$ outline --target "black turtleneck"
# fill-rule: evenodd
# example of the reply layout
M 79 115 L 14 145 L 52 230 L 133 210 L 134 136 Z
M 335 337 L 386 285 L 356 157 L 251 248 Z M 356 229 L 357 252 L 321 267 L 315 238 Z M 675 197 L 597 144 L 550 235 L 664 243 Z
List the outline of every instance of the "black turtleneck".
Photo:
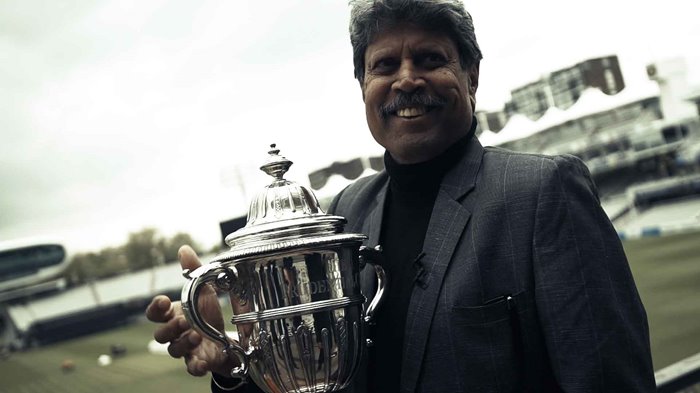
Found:
M 388 277 L 388 286 L 384 302 L 376 315 L 376 325 L 374 329 L 374 345 L 369 354 L 368 393 L 390 393 L 399 391 L 404 335 L 407 311 L 412 290 L 416 284 L 416 277 L 419 272 L 417 260 L 422 254 L 423 243 L 442 178 L 449 169 L 454 166 L 466 150 L 469 140 L 473 137 L 476 124 L 475 118 L 470 132 L 438 157 L 426 162 L 415 164 L 398 164 L 387 151 L 384 156 L 385 166 L 390 178 L 381 232 L 380 243 L 384 250 L 385 263 L 384 268 Z

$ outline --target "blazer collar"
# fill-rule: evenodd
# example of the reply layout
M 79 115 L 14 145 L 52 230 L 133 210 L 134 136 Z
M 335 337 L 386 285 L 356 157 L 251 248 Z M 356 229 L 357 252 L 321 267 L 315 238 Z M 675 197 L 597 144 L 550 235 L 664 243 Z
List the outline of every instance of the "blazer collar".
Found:
M 454 200 L 459 200 L 470 191 L 474 188 L 483 157 L 484 153 L 484 149 L 476 137 L 472 137 L 470 142 L 466 149 L 465 153 L 455 166 L 448 171 L 444 177 L 441 184 L 441 190 L 445 192 Z

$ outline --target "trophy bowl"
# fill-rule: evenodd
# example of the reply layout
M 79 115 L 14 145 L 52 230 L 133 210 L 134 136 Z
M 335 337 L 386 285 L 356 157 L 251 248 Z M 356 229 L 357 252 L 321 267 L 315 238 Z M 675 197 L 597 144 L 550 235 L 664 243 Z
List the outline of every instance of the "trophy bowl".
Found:
M 381 250 L 364 248 L 361 243 L 368 237 L 361 234 L 343 233 L 345 218 L 323 213 L 313 193 L 306 188 L 283 178 L 291 163 L 272 145 L 267 162 L 260 168 L 275 179 L 251 202 L 246 226 L 226 237 L 226 242 L 230 248 L 196 270 L 182 272 L 188 280 L 182 290 L 182 308 L 190 324 L 203 335 L 221 344 L 228 355 L 236 358 L 240 364 L 231 371 L 231 376 L 241 379 L 241 385 L 249 377 L 266 392 L 330 392 L 342 389 L 351 382 L 363 354 L 363 348 L 371 343 L 366 331 L 373 322 L 373 315 L 383 297 L 386 278 L 380 265 L 375 263 Z M 231 321 L 237 327 L 238 341 L 233 340 L 203 319 L 197 307 L 200 291 L 206 285 L 213 285 L 217 290 L 228 292 L 234 314 Z M 370 303 L 360 290 L 359 273 L 366 263 L 373 266 L 378 280 L 377 291 Z

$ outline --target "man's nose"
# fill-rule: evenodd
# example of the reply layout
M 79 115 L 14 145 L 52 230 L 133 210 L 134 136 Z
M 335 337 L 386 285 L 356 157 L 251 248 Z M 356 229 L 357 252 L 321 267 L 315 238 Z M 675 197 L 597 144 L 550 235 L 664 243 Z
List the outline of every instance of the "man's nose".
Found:
M 426 83 L 419 69 L 410 61 L 403 61 L 400 66 L 397 73 L 397 77 L 392 87 L 396 90 L 399 90 L 405 92 L 412 92 L 417 89 L 424 87 Z

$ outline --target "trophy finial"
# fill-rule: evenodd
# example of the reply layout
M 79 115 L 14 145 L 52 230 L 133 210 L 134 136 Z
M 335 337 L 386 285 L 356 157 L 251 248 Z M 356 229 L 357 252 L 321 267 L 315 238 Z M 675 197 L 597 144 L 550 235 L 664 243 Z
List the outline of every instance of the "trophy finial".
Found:
M 275 178 L 275 180 L 282 180 L 284 175 L 288 170 L 293 163 L 293 162 L 289 160 L 284 157 L 279 155 L 280 150 L 276 147 L 276 143 L 272 143 L 268 152 L 269 155 L 265 164 L 264 164 L 259 168 L 269 175 Z

